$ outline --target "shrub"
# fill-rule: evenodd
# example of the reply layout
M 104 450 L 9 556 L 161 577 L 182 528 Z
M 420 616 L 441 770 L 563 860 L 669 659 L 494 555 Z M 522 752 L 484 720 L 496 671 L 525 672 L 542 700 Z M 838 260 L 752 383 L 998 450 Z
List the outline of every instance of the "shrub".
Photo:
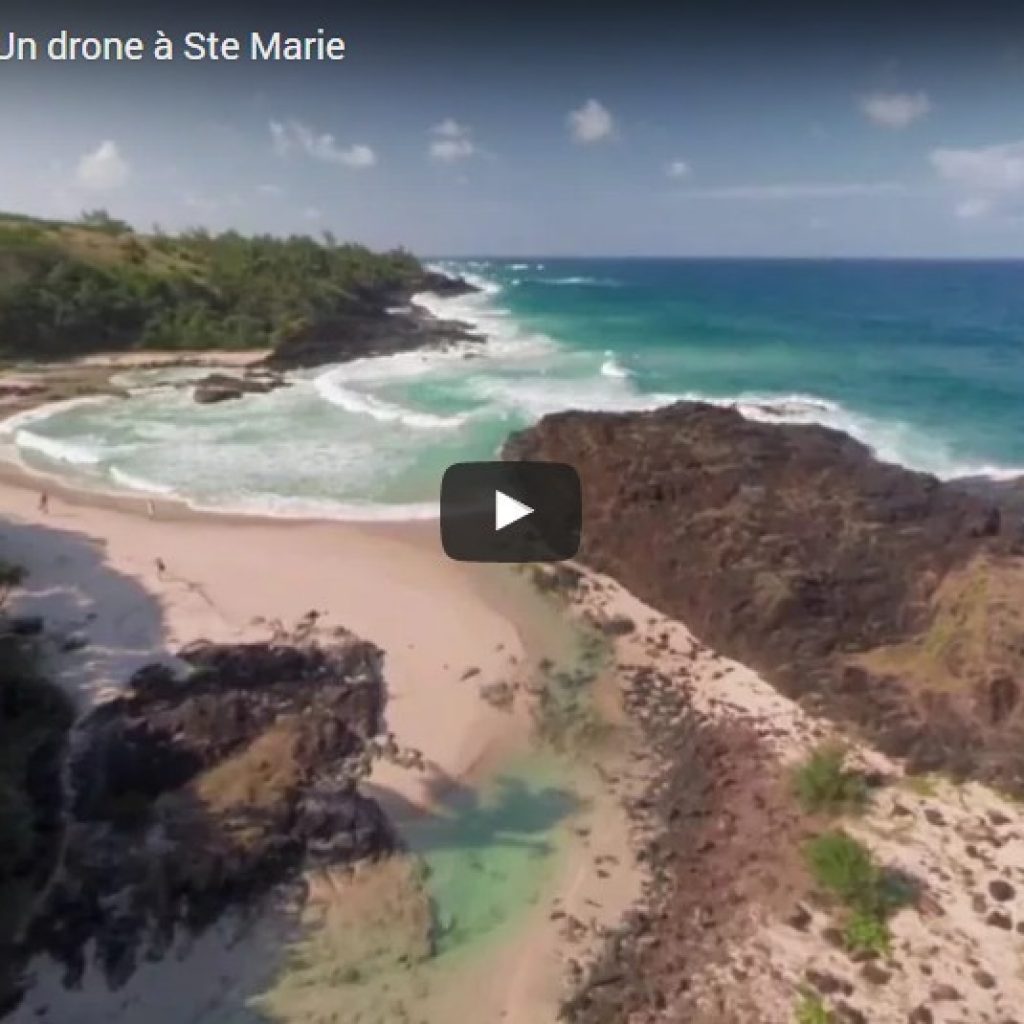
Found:
M 879 868 L 864 845 L 840 830 L 823 833 L 809 842 L 805 851 L 809 865 L 818 884 L 835 895 L 848 911 L 843 931 L 844 945 L 852 953 L 888 954 L 892 942 L 887 921 L 892 912 L 914 899 L 915 884 L 913 879 Z
M 803 993 L 796 1007 L 795 1016 L 796 1024 L 833 1024 L 834 1016 L 824 1003 L 820 997 L 812 993 Z
M 882 874 L 865 846 L 841 830 L 835 830 L 815 837 L 806 845 L 807 860 L 817 882 L 832 893 L 847 907 L 865 914 L 878 916 L 885 911 L 885 888 Z
M 880 917 L 855 911 L 846 923 L 843 932 L 843 940 L 848 951 L 852 953 L 864 953 L 881 956 L 888 955 L 891 945 L 891 936 L 885 920 Z
M 851 811 L 856 812 L 862 810 L 867 800 L 867 788 L 861 775 L 845 768 L 845 751 L 837 744 L 826 744 L 816 749 L 794 773 L 793 786 L 796 797 L 806 812 L 836 814 Z

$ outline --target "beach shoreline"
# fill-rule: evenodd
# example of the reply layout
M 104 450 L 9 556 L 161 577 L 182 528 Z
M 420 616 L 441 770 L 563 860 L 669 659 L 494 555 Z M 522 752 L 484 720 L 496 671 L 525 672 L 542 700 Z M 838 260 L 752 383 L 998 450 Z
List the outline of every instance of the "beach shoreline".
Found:
M 63 989 L 55 965 L 32 965 L 39 979 L 10 1020 L 73 1019 L 82 1024 L 177 1023 L 183 1012 L 180 998 L 168 1008 L 167 993 L 192 992 L 187 1010 L 197 1022 L 329 1019 L 338 999 L 336 960 L 350 952 L 354 907 L 363 907 L 394 963 L 377 987 L 343 989 L 389 1021 L 468 1019 L 507 1024 L 598 1024 L 634 1011 L 650 1022 L 652 1000 L 685 1007 L 695 1021 L 718 1021 L 726 1007 L 775 1024 L 789 1022 L 800 1000 L 819 999 L 847 1008 L 851 1022 L 865 1005 L 886 1024 L 906 1020 L 909 1007 L 943 1005 L 927 968 L 941 961 L 965 1010 L 997 1019 L 1024 996 L 1002 939 L 1007 913 L 984 898 L 988 879 L 1024 879 L 1024 811 L 985 786 L 905 780 L 902 766 L 779 691 L 748 667 L 718 655 L 681 623 L 647 605 L 610 577 L 570 566 L 518 571 L 450 562 L 441 553 L 434 523 L 340 523 L 198 513 L 174 502 L 105 496 L 54 485 L 45 514 L 38 507 L 40 479 L 9 464 L 0 471 L 0 556 L 24 562 L 30 573 L 15 610 L 44 616 L 49 629 L 85 641 L 60 660 L 53 677 L 88 705 L 113 692 L 136 669 L 197 638 L 237 643 L 269 637 L 315 610 L 325 629 L 342 626 L 382 647 L 388 691 L 387 730 L 397 749 L 422 756 L 422 772 L 386 759 L 377 763 L 368 788 L 413 848 L 408 872 L 403 858 L 303 881 L 315 898 L 271 900 L 243 929 L 231 920 L 158 964 L 146 963 L 115 993 L 93 969 L 79 991 Z M 485 904 L 467 911 L 488 918 L 491 882 L 481 840 L 548 851 L 545 869 L 513 891 L 518 911 L 484 941 L 451 957 L 402 960 L 423 941 L 424 882 L 415 860 L 429 859 L 437 827 L 458 842 L 459 824 L 450 799 L 512 782 L 519 802 L 532 793 L 515 763 L 547 755 L 535 742 L 543 687 L 573 673 L 563 647 L 576 628 L 586 628 L 605 651 L 582 691 L 618 729 L 615 747 L 581 745 L 553 778 L 575 806 L 525 835 L 513 822 L 470 823 L 469 857 L 456 865 L 455 888 L 479 869 Z M 828 742 L 842 743 L 856 769 L 880 780 L 863 815 L 842 822 L 883 860 L 921 882 L 922 901 L 893 917 L 891 954 L 863 966 L 834 941 L 836 910 L 815 891 L 800 851 L 823 823 L 800 813 L 790 790 L 793 770 L 813 751 Z M 316 953 L 320 972 L 295 976 L 291 956 Z M 968 868 L 975 845 L 985 844 L 985 877 Z M 300 902 L 325 935 L 313 946 Z M 492 686 L 515 695 L 508 707 L 485 696 Z
M 510 711 L 483 697 L 490 686 L 525 685 L 540 660 L 560 642 L 552 605 L 538 596 L 528 580 L 508 570 L 450 562 L 441 552 L 435 523 L 346 523 L 198 513 L 178 502 L 82 491 L 5 463 L 0 468 L 0 556 L 26 566 L 29 575 L 13 609 L 22 615 L 41 615 L 57 637 L 73 638 L 75 647 L 54 665 L 54 680 L 67 689 L 82 712 L 117 692 L 135 670 L 199 639 L 235 643 L 264 639 L 315 610 L 322 628 L 343 627 L 382 647 L 388 691 L 385 728 L 398 750 L 420 755 L 427 769 L 418 772 L 386 758 L 377 762 L 367 788 L 401 834 L 445 810 L 446 795 L 485 785 L 532 748 L 530 705 L 521 698 Z M 640 876 L 628 858 L 626 821 L 615 827 L 613 801 L 590 784 L 569 824 L 560 825 L 557 853 L 537 893 L 545 893 L 539 905 L 518 917 L 507 941 L 526 941 L 507 989 L 487 992 L 508 1020 L 532 1024 L 556 1006 L 564 982 L 558 930 L 549 916 L 548 899 L 561 895 L 579 912 L 596 889 L 607 890 L 585 841 L 572 829 L 593 829 L 599 821 L 619 837 L 621 898 L 608 900 L 607 923 L 638 894 Z M 113 1005 L 93 990 L 103 982 L 94 976 L 84 1003 L 50 979 L 37 991 L 31 990 L 12 1020 L 28 1019 L 43 1006 L 107 1018 Z M 165 986 L 147 966 L 122 1002 L 134 1012 L 157 1013 L 152 1001 Z M 450 990 L 437 993 L 440 1006 L 483 998 L 471 972 L 454 972 Z M 487 943 L 498 970 L 505 939 Z M 204 957 L 216 959 L 208 942 L 203 943 Z M 41 492 L 48 496 L 45 512 L 38 507 Z

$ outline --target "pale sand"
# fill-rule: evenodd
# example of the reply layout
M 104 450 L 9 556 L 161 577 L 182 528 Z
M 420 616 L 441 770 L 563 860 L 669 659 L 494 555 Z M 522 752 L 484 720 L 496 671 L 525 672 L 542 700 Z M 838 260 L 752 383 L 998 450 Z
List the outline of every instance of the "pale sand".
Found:
M 84 709 L 121 687 L 134 669 L 198 638 L 235 641 L 267 638 L 275 620 L 289 627 L 310 610 L 319 611 L 323 627 L 343 626 L 383 647 L 389 695 L 386 723 L 400 747 L 418 749 L 432 768 L 425 774 L 378 762 L 373 778 L 374 792 L 402 826 L 402 816 L 429 807 L 446 780 L 473 781 L 524 741 L 529 728 L 524 700 L 511 715 L 480 699 L 479 689 L 492 681 L 524 681 L 533 669 L 527 637 L 551 630 L 551 608 L 511 573 L 450 562 L 440 551 L 436 523 L 358 525 L 201 515 L 159 500 L 148 515 L 146 500 L 82 494 L 6 467 L 0 477 L 0 556 L 23 563 L 30 573 L 16 611 L 45 614 L 49 627 L 84 645 L 58 658 L 54 674 Z M 553 907 L 573 913 L 594 931 L 613 921 L 639 894 L 640 879 L 628 851 L 628 828 L 615 800 L 590 781 L 586 807 L 573 819 L 544 902 L 526 912 L 513 940 L 455 975 L 449 990 L 438 993 L 438 1005 L 481 1013 L 466 1019 L 553 1023 L 563 972 L 559 919 L 549 918 Z M 33 964 L 37 983 L 12 1021 L 35 1020 L 38 1010 L 48 1006 L 47 1019 L 77 1022 L 250 1020 L 245 999 L 265 989 L 281 967 L 284 941 L 296 937 L 293 908 L 276 907 L 229 944 L 223 937 L 236 926 L 228 921 L 168 962 L 143 966 L 120 992 L 110 995 L 92 970 L 79 993 L 62 990 L 53 966 Z M 617 865 L 598 868 L 593 854 L 611 854 Z M 49 513 L 36 508 L 41 487 L 49 494 Z M 597 844 L 572 829 L 601 835 Z
M 244 367 L 260 362 L 272 353 L 273 349 L 243 349 L 245 350 L 140 351 L 96 353 L 71 361 L 71 366 L 119 368 L 125 369 L 180 365 Z
M 90 703 L 122 685 L 133 669 L 197 638 L 235 641 L 267 637 L 272 619 L 289 626 L 312 609 L 322 613 L 321 626 L 343 626 L 384 649 L 389 695 L 387 722 L 401 744 L 424 750 L 445 774 L 462 777 L 507 730 L 508 718 L 478 699 L 476 682 L 505 676 L 511 659 L 524 657 L 515 623 L 481 597 L 471 571 L 445 559 L 438 548 L 435 523 L 375 527 L 327 523 L 270 523 L 255 519 L 200 516 L 161 502 L 154 517 L 134 513 L 143 502 L 107 500 L 103 506 L 74 500 L 48 485 L 50 514 L 38 513 L 38 483 L 28 486 L 0 483 L 0 513 L 6 520 L 0 547 L 30 571 L 17 611 L 43 613 L 54 628 L 83 636 L 89 643 L 60 666 L 58 676 L 81 702 Z M 473 685 L 459 679 L 470 665 L 481 669 Z M 387 770 L 378 781 L 387 784 L 398 776 Z
M 822 929 L 835 924 L 837 915 L 805 901 L 813 922 L 802 931 L 752 905 L 743 909 L 750 919 L 746 939 L 714 970 L 720 991 L 742 991 L 762 1024 L 791 1024 L 800 993 L 808 989 L 805 971 L 811 969 L 849 980 L 857 986 L 849 1001 L 874 1024 L 905 1024 L 912 1010 L 926 1003 L 936 1024 L 962 1024 L 969 1021 L 1008 1022 L 1019 1017 L 1024 997 L 1024 806 L 976 783 L 957 785 L 938 779 L 900 781 L 902 766 L 795 704 L 748 667 L 721 656 L 696 639 L 686 626 L 652 609 L 608 577 L 587 573 L 592 589 L 580 600 L 580 612 L 601 618 L 628 617 L 636 624 L 636 631 L 615 641 L 620 663 L 650 666 L 677 681 L 697 709 L 717 722 L 753 724 L 782 766 L 793 766 L 824 741 L 842 743 L 852 765 L 898 780 L 878 792 L 863 815 L 835 822 L 864 842 L 878 862 L 921 881 L 924 895 L 918 908 L 901 909 L 890 921 L 896 965 L 881 962 L 890 977 L 883 985 L 867 982 L 845 953 L 821 939 Z M 1010 882 L 1016 893 L 1004 901 L 993 899 L 987 887 L 994 879 Z M 1008 916 L 1017 928 L 994 925 L 988 916 L 994 912 Z M 937 995 L 945 985 L 957 994 Z

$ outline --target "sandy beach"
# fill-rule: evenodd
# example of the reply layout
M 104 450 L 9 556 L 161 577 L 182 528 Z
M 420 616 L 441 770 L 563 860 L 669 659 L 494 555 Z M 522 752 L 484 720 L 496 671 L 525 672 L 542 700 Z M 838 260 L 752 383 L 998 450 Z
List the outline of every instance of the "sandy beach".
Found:
M 342 524 L 203 515 L 176 504 L 78 492 L 5 466 L 0 483 L 0 554 L 30 570 L 17 610 L 42 615 L 68 648 L 53 669 L 83 711 L 121 686 L 134 670 L 192 641 L 265 639 L 316 610 L 321 628 L 346 627 L 383 648 L 388 689 L 387 726 L 398 748 L 422 753 L 425 771 L 378 761 L 369 787 L 413 849 L 436 873 L 429 893 L 415 861 L 403 856 L 339 875 L 313 873 L 304 897 L 285 885 L 249 919 L 227 915 L 214 929 L 182 942 L 160 963 L 144 963 L 116 993 L 91 969 L 77 991 L 63 988 L 56 964 L 33 962 L 34 984 L 11 1020 L 104 1024 L 201 1022 L 474 1020 L 484 1024 L 553 1024 L 568 990 L 595 975 L 621 979 L 615 936 L 628 910 L 704 922 L 673 933 L 691 964 L 688 996 L 701 1021 L 728 1019 L 788 1022 L 810 983 L 850 1008 L 873 1005 L 875 1020 L 897 1023 L 919 1006 L 949 1008 L 931 1020 L 1002 1019 L 1024 991 L 1012 963 L 1018 943 L 1007 938 L 1015 884 L 1024 877 L 1024 812 L 984 786 L 902 782 L 902 768 L 780 694 L 749 668 L 723 658 L 607 577 L 583 572 L 568 592 L 551 597 L 526 573 L 453 563 L 439 551 L 436 523 Z M 922 884 L 921 903 L 894 916 L 892 957 L 857 969 L 843 950 L 825 941 L 835 918 L 816 899 L 799 851 L 818 824 L 797 814 L 788 786 L 789 772 L 821 742 L 844 742 L 854 765 L 888 780 L 866 812 L 846 825 L 886 861 Z M 600 642 L 606 648 L 589 688 L 605 720 L 620 724 L 625 705 L 631 717 L 616 743 L 554 764 L 532 741 L 538 661 L 559 659 L 575 625 L 613 622 L 629 624 Z M 693 821 L 668 833 L 651 812 L 660 758 L 645 736 L 686 707 L 716 736 L 708 764 L 693 764 L 695 792 L 710 783 L 723 794 Z M 458 927 L 472 929 L 516 907 L 508 923 L 452 954 L 426 958 L 422 946 L 432 903 Z M 652 839 L 681 845 L 692 888 L 651 873 Z M 352 959 L 383 964 L 379 978 L 359 987 L 337 980 L 341 965 Z M 487 688 L 504 684 L 517 693 L 510 709 L 484 697 Z M 980 843 L 986 847 L 981 872 L 969 866 Z M 658 970 L 677 971 L 669 944 Z M 50 499 L 47 513 L 37 507 L 42 486 Z M 651 682 L 669 703 L 650 702 Z
M 370 788 L 400 831 L 425 825 L 449 791 L 483 782 L 506 758 L 529 749 L 530 718 L 525 701 L 510 711 L 480 697 L 487 686 L 526 680 L 539 658 L 556 654 L 562 627 L 552 620 L 552 607 L 514 572 L 450 562 L 439 549 L 436 522 L 377 525 L 275 521 L 197 514 L 177 504 L 83 494 L 6 466 L 0 486 L 0 555 L 25 566 L 29 575 L 15 607 L 22 614 L 41 614 L 68 649 L 54 664 L 54 675 L 84 711 L 117 691 L 136 669 L 198 639 L 235 642 L 266 638 L 315 610 L 321 630 L 343 626 L 384 649 L 388 692 L 387 727 L 399 748 L 422 753 L 426 771 L 409 770 L 383 760 L 375 765 Z M 545 902 L 522 915 L 513 956 L 499 942 L 486 954 L 507 985 L 479 984 L 479 972 L 455 970 L 455 980 L 438 996 L 441 1005 L 456 1007 L 468 998 L 489 1003 L 495 1018 L 534 1023 L 554 1011 L 562 986 L 559 931 L 548 910 L 555 904 L 609 924 L 639 893 L 639 876 L 628 856 L 625 818 L 615 827 L 613 798 L 594 789 L 592 775 L 570 824 L 560 829 L 552 870 L 531 897 Z M 215 1006 L 221 1014 L 268 982 L 281 960 L 273 947 L 288 931 L 279 912 L 246 931 L 245 942 L 206 935 L 195 945 L 201 956 L 186 955 L 187 976 L 196 993 L 191 1019 L 205 1020 L 203 1006 Z M 123 1014 L 158 1013 L 162 993 L 175 988 L 177 972 L 145 965 L 113 1002 L 102 995 L 102 983 L 86 984 L 90 998 L 66 992 L 36 964 L 41 979 L 14 1019 L 27 1019 L 44 1007 L 64 1021 L 112 1020 L 115 1003 Z M 600 821 L 608 836 L 598 852 L 616 855 L 620 878 L 611 888 L 585 838 Z M 38 508 L 43 488 L 48 496 L 48 510 Z M 165 1019 L 182 1021 L 180 1006 Z

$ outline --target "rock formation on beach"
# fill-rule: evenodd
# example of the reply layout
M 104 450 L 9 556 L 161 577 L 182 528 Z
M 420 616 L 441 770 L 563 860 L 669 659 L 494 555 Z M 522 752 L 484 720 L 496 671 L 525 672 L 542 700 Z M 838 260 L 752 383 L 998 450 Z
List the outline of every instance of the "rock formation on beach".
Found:
M 140 669 L 121 696 L 95 709 L 76 729 L 70 773 L 72 799 L 62 864 L 27 933 L 27 953 L 47 952 L 66 967 L 69 985 L 81 976 L 91 949 L 112 988 L 125 980 L 143 957 L 160 957 L 180 927 L 198 931 L 214 922 L 227 908 L 253 900 L 306 864 L 339 865 L 392 850 L 394 838 L 380 808 L 357 788 L 370 763 L 372 738 L 380 731 L 385 699 L 379 648 L 345 634 L 323 644 L 308 640 L 237 644 L 196 643 L 178 653 L 191 671 L 182 679 L 160 664 Z
M 988 496 L 877 460 L 866 447 L 842 433 L 816 426 L 772 425 L 748 421 L 733 409 L 683 402 L 657 411 L 627 414 L 574 412 L 552 415 L 508 440 L 505 457 L 563 460 L 579 468 L 584 490 L 584 532 L 580 558 L 585 564 L 615 577 L 646 602 L 682 620 L 714 648 L 761 671 L 778 688 L 811 708 L 860 727 L 880 748 L 918 770 L 944 769 L 1024 792 L 1024 714 L 1020 681 L 1024 676 L 1024 533 L 1020 516 Z
M 218 372 L 210 374 L 194 383 L 193 398 L 198 404 L 212 404 L 239 399 L 248 394 L 265 394 L 288 385 L 278 373 L 254 370 L 238 376 Z

